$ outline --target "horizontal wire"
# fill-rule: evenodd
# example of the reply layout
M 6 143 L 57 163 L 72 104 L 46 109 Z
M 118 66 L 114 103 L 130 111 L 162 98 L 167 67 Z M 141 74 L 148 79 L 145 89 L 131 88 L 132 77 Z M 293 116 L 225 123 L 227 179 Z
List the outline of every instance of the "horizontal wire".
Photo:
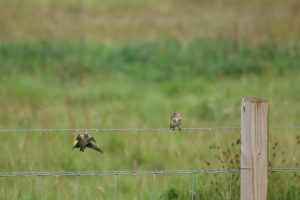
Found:
M 106 176 L 125 175 L 135 176 L 146 175 L 150 175 L 171 174 L 208 174 L 227 173 L 238 172 L 241 170 L 239 169 L 214 169 L 210 170 L 163 170 L 141 171 L 90 171 L 68 172 L 0 172 L 0 177 L 5 177 L 26 176 Z
M 56 132 L 70 132 L 68 131 L 79 132 L 85 131 L 92 132 L 104 132 L 102 133 L 111 132 L 134 132 L 132 133 L 139 132 L 172 132 L 174 131 L 168 128 L 33 128 L 31 129 L 0 129 L 0 133 L 3 132 L 9 133 L 18 132 L 41 132 L 45 133 Z M 240 127 L 236 127 L 232 126 L 234 127 L 214 127 L 192 128 L 181 128 L 180 132 L 181 131 L 192 132 L 208 132 L 225 131 L 229 131 L 240 130 Z M 274 127 L 270 127 L 270 129 L 300 129 L 300 126 L 272 126 Z
M 216 169 L 206 170 L 202 169 L 194 170 L 163 170 L 141 171 L 89 171 L 67 172 L 0 172 L 0 177 L 6 177 L 27 176 L 57 176 L 55 177 L 62 176 L 106 176 L 127 175 L 134 176 L 149 175 L 153 175 L 184 174 L 211 174 L 230 173 L 239 172 L 244 169 L 233 168 L 231 169 Z M 270 172 L 300 172 L 300 168 L 271 168 L 267 170 Z M 248 170 L 250 169 L 246 169 L 244 170 Z
M 272 172 L 300 172 L 300 168 L 273 168 L 272 170 L 272 168 L 267 171 Z
M 63 132 L 72 131 L 79 132 L 83 131 L 94 132 L 172 132 L 174 131 L 168 128 L 69 128 L 71 129 L 63 128 L 50 128 L 48 129 L 0 129 L 0 132 L 46 132 L 44 133 L 53 132 Z M 223 131 L 236 130 L 240 130 L 240 128 L 238 127 L 212 127 L 208 128 L 181 128 L 180 131 Z

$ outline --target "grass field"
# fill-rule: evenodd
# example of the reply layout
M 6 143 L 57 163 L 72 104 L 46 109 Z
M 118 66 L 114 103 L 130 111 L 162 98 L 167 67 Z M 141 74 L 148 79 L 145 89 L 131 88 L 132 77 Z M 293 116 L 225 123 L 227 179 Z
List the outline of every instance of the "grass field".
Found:
M 175 110 L 181 112 L 184 118 L 183 127 L 224 127 L 239 126 L 241 98 L 247 96 L 260 96 L 270 100 L 270 127 L 299 125 L 300 113 L 300 53 L 299 2 L 291 0 L 285 2 L 274 0 L 244 2 L 236 1 L 144 1 L 99 1 L 85 0 L 80 3 L 71 1 L 44 1 L 30 0 L 24 2 L 1 0 L 0 5 L 0 102 L 0 129 L 41 128 L 168 128 L 169 115 Z M 51 133 L 0 133 L 2 144 L 0 150 L 1 157 L 0 172 L 52 171 L 139 170 L 205 169 L 238 168 L 240 145 L 236 142 L 239 138 L 239 131 L 225 131 L 197 132 L 188 133 L 184 132 L 108 133 L 91 133 L 105 152 L 101 155 L 91 150 L 81 153 L 71 147 L 77 132 Z M 150 199 L 154 188 L 155 199 L 191 199 L 192 175 L 158 175 L 153 189 L 153 175 L 141 176 L 117 176 L 117 189 L 118 199 Z M 0 199 L 74 199 L 76 195 L 76 177 L 11 177 L 0 179 Z M 269 166 L 273 168 L 286 167 L 299 167 L 300 153 L 300 129 L 270 129 Z M 239 199 L 239 173 L 234 173 L 231 178 L 229 174 L 195 176 L 195 199 Z M 300 199 L 300 173 L 269 173 L 269 199 Z M 108 177 L 79 177 L 78 199 L 114 199 L 114 176 Z M 230 193 L 230 179 L 233 185 Z

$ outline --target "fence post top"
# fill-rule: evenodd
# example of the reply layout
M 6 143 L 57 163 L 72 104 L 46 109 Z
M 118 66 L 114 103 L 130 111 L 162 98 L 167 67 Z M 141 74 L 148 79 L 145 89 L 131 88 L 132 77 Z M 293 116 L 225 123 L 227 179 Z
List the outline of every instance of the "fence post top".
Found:
M 242 97 L 242 102 L 248 101 L 253 102 L 268 102 L 268 100 L 260 97 L 244 97 L 243 99 Z

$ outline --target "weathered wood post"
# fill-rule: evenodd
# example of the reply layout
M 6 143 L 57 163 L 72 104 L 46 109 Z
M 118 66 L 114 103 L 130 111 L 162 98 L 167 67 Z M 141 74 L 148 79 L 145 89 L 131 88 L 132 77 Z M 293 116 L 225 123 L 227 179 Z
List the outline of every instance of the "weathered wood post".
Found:
M 241 104 L 241 167 L 241 187 L 240 189 L 241 193 L 240 200 L 267 200 L 267 189 L 268 179 L 267 175 L 268 171 L 268 101 L 263 99 L 257 98 L 243 98 Z

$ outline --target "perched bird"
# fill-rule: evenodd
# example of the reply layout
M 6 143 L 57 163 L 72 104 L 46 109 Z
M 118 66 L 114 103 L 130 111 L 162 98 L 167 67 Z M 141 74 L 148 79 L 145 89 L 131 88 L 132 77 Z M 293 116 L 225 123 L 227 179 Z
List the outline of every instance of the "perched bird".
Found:
M 103 153 L 103 152 L 100 148 L 98 144 L 97 144 L 95 140 L 89 133 L 85 132 L 83 134 L 79 134 L 76 139 L 73 145 L 73 149 L 76 148 L 80 148 L 80 151 L 84 152 L 84 150 L 86 147 L 91 148 L 99 152 Z
M 170 129 L 175 130 L 175 129 L 177 126 L 179 130 L 181 130 L 180 126 L 182 122 L 182 118 L 183 119 L 180 114 L 179 112 L 175 112 L 171 115 L 170 122 Z

